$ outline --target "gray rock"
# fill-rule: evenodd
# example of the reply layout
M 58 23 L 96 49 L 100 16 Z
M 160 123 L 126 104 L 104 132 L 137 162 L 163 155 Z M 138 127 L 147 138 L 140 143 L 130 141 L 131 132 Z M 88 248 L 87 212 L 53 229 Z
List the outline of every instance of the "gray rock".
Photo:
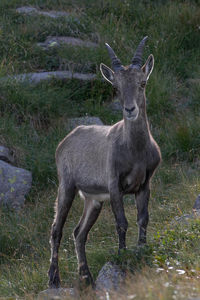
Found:
M 195 203 L 193 207 L 194 210 L 200 210 L 200 194 L 199 194 L 195 201 Z
M 120 269 L 120 267 L 110 262 L 107 262 L 102 268 L 99 273 L 96 280 L 96 290 L 103 291 L 109 291 L 114 290 L 119 291 L 120 287 L 120 285 L 124 282 L 126 274 L 125 273 L 125 272 Z
M 85 41 L 81 39 L 72 37 L 62 36 L 61 37 L 57 36 L 50 36 L 48 37 L 47 37 L 46 41 L 42 43 L 38 43 L 37 45 L 41 47 L 45 50 L 46 50 L 53 47 L 57 47 L 63 45 L 63 44 L 68 45 L 74 46 L 85 47 L 94 48 L 98 46 L 99 45 L 90 41 Z
M 175 222 L 177 223 L 184 224 L 188 224 L 190 220 L 194 220 L 195 219 L 200 218 L 200 209 L 196 209 L 198 210 L 194 210 L 193 213 L 189 214 L 185 214 L 179 217 L 175 217 Z M 174 224 L 174 222 L 171 223 Z
M 71 130 L 75 128 L 80 125 L 104 125 L 100 118 L 96 117 L 95 117 L 85 116 L 87 117 L 73 118 L 68 119 L 67 127 L 70 131 Z
M 194 216 L 193 214 L 183 214 L 183 215 L 179 217 L 175 217 L 175 223 L 180 223 L 185 224 L 189 223 L 187 222 L 191 220 L 195 217 Z M 173 221 L 172 223 L 174 223 Z
M 14 157 L 12 152 L 7 148 L 3 146 L 0 146 L 0 160 L 2 160 L 9 163 L 13 163 L 14 161 Z
M 54 79 L 52 78 L 59 79 L 63 79 L 61 80 L 68 79 L 76 79 L 86 81 L 91 81 L 95 79 L 96 78 L 96 74 L 86 73 L 87 74 L 79 73 L 73 73 L 70 71 L 51 71 L 53 72 L 48 72 L 32 73 L 22 74 L 11 76 L 1 78 L 2 83 L 3 82 L 9 81 L 26 82 L 27 82 L 31 84 L 36 84 L 42 81 L 48 81 Z
M 31 172 L 28 171 L 23 169 L 12 166 L 4 161 L 0 161 L 0 204 L 1 204 L 12 207 L 16 209 L 18 209 L 23 206 L 25 200 L 25 196 L 29 191 L 31 187 L 32 180 L 32 176 Z
M 190 214 L 183 214 L 183 215 L 179 217 L 175 217 L 175 221 L 177 224 L 177 222 L 179 223 L 186 224 L 191 220 L 195 219 L 200 218 L 200 194 L 199 194 L 195 201 L 195 203 L 193 207 L 193 212 Z
M 61 11 L 45 11 L 39 10 L 33 7 L 28 6 L 24 6 L 16 9 L 17 12 L 22 14 L 31 15 L 43 15 L 51 18 L 68 17 L 69 15 L 69 13 Z
M 60 288 L 56 289 L 48 289 L 41 292 L 39 294 L 37 299 L 40 300 L 52 300 L 67 299 L 71 299 L 75 297 L 75 292 L 73 288 Z

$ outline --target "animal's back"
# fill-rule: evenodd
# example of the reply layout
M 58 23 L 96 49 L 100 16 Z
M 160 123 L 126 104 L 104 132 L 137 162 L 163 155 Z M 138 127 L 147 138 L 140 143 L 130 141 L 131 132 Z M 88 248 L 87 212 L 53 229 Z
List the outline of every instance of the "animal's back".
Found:
M 87 192 L 92 192 L 94 188 L 96 192 L 99 188 L 99 192 L 102 192 L 107 186 L 107 171 L 106 173 L 107 158 L 109 151 L 109 134 L 111 126 L 104 126 L 93 125 L 89 126 L 80 126 L 76 128 L 64 138 L 58 146 L 56 153 L 56 161 L 57 165 L 58 173 L 62 172 L 69 174 L 75 179 L 76 185 L 78 189 L 83 190 Z

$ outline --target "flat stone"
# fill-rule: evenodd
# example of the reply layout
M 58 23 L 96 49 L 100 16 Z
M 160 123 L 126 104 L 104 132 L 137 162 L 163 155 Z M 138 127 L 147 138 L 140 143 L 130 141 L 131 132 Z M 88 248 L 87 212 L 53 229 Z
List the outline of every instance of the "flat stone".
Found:
M 71 130 L 77 127 L 77 126 L 84 125 L 104 125 L 100 118 L 96 117 L 95 117 L 85 116 L 87 117 L 73 118 L 68 119 L 67 127 L 70 131 Z
M 50 289 L 50 288 L 48 289 L 43 291 L 39 293 L 39 294 L 37 298 L 39 300 L 53 300 L 66 299 L 70 299 L 75 297 L 75 292 L 73 288 L 66 288 Z
M 69 13 L 61 11 L 45 11 L 39 10 L 33 7 L 27 6 L 22 6 L 24 7 L 20 7 L 16 9 L 17 12 L 23 14 L 30 15 L 34 15 L 38 14 L 39 15 L 43 15 L 51 18 L 68 17 L 69 15 Z
M 64 44 L 66 45 L 82 47 L 94 48 L 98 46 L 99 45 L 95 43 L 90 41 L 86 41 L 78 38 L 63 36 L 50 36 L 42 43 L 38 43 L 37 45 L 41 47 L 45 50 L 46 50 L 53 47 L 58 47 Z
M 25 197 L 25 196 L 29 191 L 31 187 L 32 181 L 32 173 L 24 169 L 15 167 L 5 162 L 0 160 L 0 205 L 4 205 L 9 206 L 15 209 L 19 209 L 20 208 L 24 205 Z
M 27 15 L 37 14 L 38 10 L 36 8 L 27 6 L 23 6 L 25 7 L 20 7 L 16 9 L 17 12 L 23 14 L 29 14 Z
M 99 273 L 96 280 L 95 285 L 96 283 L 96 290 L 99 291 L 110 291 L 114 290 L 119 291 L 120 289 L 121 284 L 124 282 L 126 275 L 124 271 L 122 271 L 120 267 L 110 262 L 107 262 L 102 268 Z
M 54 79 L 63 79 L 61 80 L 68 79 L 76 79 L 86 81 L 91 81 L 95 79 L 96 78 L 96 74 L 88 73 L 73 73 L 70 71 L 53 71 L 51 72 L 46 72 L 30 73 L 22 74 L 11 76 L 9 76 L 1 78 L 1 81 L 16 81 L 27 82 L 31 84 L 36 84 L 42 81 L 48 81 Z
M 0 146 L 0 160 L 2 160 L 9 163 L 13 163 L 14 161 L 14 157 L 12 152 L 7 148 L 3 146 Z

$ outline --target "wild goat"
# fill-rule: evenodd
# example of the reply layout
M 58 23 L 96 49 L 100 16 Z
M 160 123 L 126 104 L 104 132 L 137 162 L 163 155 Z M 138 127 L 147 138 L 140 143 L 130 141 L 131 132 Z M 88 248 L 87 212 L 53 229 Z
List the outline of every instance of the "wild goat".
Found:
M 128 225 L 124 212 L 123 199 L 124 194 L 135 194 L 137 210 L 137 220 L 139 231 L 138 244 L 146 243 L 146 232 L 148 221 L 148 204 L 150 193 L 150 180 L 161 159 L 160 151 L 150 132 L 146 112 L 145 86 L 154 66 L 154 58 L 152 53 L 142 67 L 142 55 L 147 36 L 139 44 L 131 63 L 127 68 L 123 66 L 110 46 L 106 44 L 112 63 L 113 70 L 103 64 L 99 65 L 103 77 L 117 89 L 119 94 L 123 111 L 123 119 L 112 126 L 80 126 L 75 129 L 62 140 L 56 151 L 56 161 L 59 179 L 59 184 L 55 217 L 52 227 L 51 238 L 51 256 L 49 274 L 49 287 L 60 287 L 60 280 L 58 266 L 58 251 L 62 234 L 63 226 L 75 196 L 78 191 L 85 202 L 83 214 L 74 232 L 74 237 L 80 278 L 93 285 L 93 280 L 86 260 L 85 246 L 87 235 L 99 216 L 104 201 L 109 200 L 114 214 L 119 241 L 119 250 L 126 248 L 126 233 Z

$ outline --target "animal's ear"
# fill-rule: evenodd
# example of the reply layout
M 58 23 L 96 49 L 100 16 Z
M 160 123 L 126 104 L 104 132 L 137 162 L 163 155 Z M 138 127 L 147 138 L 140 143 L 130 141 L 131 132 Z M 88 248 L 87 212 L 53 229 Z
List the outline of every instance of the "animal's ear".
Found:
M 106 64 L 101 63 L 100 66 L 100 70 L 102 74 L 102 75 L 106 80 L 112 84 L 113 84 L 114 74 L 114 73 L 110 68 L 105 65 Z
M 153 70 L 154 64 L 154 56 L 151 54 L 148 58 L 145 64 L 142 68 L 143 72 L 146 74 L 147 78 L 148 81 L 149 77 Z

